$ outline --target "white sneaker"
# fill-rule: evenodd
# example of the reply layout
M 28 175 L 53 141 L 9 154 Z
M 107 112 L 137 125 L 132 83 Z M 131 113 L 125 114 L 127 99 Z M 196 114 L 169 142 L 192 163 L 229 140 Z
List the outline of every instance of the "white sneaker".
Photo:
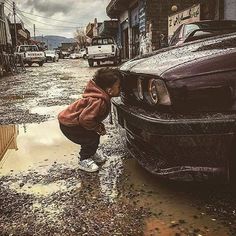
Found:
M 82 170 L 86 171 L 87 172 L 94 172 L 98 171 L 99 168 L 95 162 L 90 158 L 88 159 L 86 159 L 79 162 L 79 169 Z
M 100 155 L 97 153 L 96 153 L 91 157 L 92 159 L 95 163 L 100 164 L 105 162 L 107 158 L 104 156 Z

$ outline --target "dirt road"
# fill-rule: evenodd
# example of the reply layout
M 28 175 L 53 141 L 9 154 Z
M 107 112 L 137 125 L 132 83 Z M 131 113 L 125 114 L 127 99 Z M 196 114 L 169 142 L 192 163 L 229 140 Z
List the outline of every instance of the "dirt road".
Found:
M 143 170 L 128 154 L 116 126 L 109 124 L 109 120 L 105 121 L 108 133 L 102 138 L 99 152 L 108 157 L 108 161 L 101 167 L 99 172 L 94 174 L 87 174 L 77 169 L 79 147 L 66 139 L 61 133 L 58 127 L 57 114 L 67 105 L 79 97 L 86 84 L 99 67 L 89 68 L 85 60 L 62 60 L 57 63 L 48 63 L 41 67 L 36 66 L 27 68 L 27 73 L 11 77 L 0 78 L 0 141 L 7 143 L 9 138 L 7 153 L 1 156 L 0 167 L 0 235 L 86 235 L 90 236 L 95 235 L 104 236 L 109 235 L 161 235 L 165 236 L 192 235 L 210 235 L 215 236 L 236 235 L 236 208 L 235 187 L 215 184 L 178 183 L 161 180 Z

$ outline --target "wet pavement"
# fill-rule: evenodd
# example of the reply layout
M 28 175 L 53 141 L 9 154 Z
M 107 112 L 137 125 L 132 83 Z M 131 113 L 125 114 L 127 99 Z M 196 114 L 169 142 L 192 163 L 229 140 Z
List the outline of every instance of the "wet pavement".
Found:
M 67 105 L 79 97 L 86 83 L 91 77 L 98 67 L 89 68 L 85 60 L 62 60 L 58 63 L 49 63 L 41 67 L 36 67 L 27 68 L 27 73 L 12 77 L 0 78 L 0 146 L 9 139 L 6 151 L 0 157 L 0 235 L 128 235 L 161 235 L 165 236 L 192 235 L 210 235 L 215 236 L 236 235 L 236 208 L 235 187 L 231 186 L 202 183 L 183 183 L 164 181 L 150 174 L 142 168 L 128 154 L 116 126 L 109 124 L 109 120 L 105 121 L 108 133 L 101 140 L 101 145 L 99 151 L 108 157 L 108 161 L 101 167 L 98 173 L 88 174 L 77 169 L 79 147 L 66 139 L 60 131 L 56 117 L 58 113 Z

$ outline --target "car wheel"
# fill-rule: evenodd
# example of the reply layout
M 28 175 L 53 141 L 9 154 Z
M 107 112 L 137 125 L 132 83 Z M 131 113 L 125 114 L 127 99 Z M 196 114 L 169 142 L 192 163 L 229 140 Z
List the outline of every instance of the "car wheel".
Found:
M 83 55 L 83 59 L 86 59 L 86 55 Z
M 113 65 L 117 65 L 118 63 L 117 57 L 115 57 L 113 61 Z
M 53 61 L 54 63 L 56 60 L 54 56 Z
M 97 61 L 97 65 L 100 66 L 100 61 Z
M 29 62 L 27 63 L 30 68 L 32 65 L 32 64 L 33 63 Z
M 40 67 L 42 67 L 44 63 L 42 62 L 40 62 L 38 63 Z
M 93 67 L 94 65 L 94 61 L 90 59 L 89 61 L 88 59 L 88 63 L 90 67 Z

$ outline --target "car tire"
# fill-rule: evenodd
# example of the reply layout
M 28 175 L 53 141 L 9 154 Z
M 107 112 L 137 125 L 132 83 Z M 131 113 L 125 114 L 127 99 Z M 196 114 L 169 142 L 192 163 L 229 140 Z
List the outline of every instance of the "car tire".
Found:
M 54 56 L 53 61 L 54 63 L 56 60 Z
M 113 65 L 117 65 L 118 64 L 118 60 L 116 56 L 113 60 Z
M 94 65 L 94 61 L 90 59 L 89 61 L 88 59 L 88 63 L 90 67 L 93 67 Z
M 85 60 L 86 59 L 86 55 L 83 55 L 83 59 Z
M 39 62 L 38 64 L 41 68 L 42 67 L 44 63 L 43 62 Z
M 33 63 L 29 62 L 27 63 L 30 68 L 32 65 L 32 64 Z
M 100 61 L 97 61 L 97 66 L 100 66 Z

